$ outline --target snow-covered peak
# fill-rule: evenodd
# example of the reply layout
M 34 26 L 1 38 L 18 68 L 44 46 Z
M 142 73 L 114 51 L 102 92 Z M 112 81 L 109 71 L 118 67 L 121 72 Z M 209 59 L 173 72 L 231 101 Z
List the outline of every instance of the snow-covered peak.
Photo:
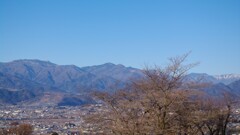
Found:
M 229 79 L 240 79 L 240 74 L 224 74 L 222 75 L 217 75 L 213 76 L 218 80 Z

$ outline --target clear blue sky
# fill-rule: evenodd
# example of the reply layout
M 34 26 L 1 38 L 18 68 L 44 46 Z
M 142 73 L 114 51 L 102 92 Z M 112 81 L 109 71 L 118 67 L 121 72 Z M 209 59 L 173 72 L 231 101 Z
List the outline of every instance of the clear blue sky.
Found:
M 78 66 L 96 65 L 110 62 L 140 68 L 145 64 L 152 64 L 163 65 L 167 63 L 167 58 L 183 54 L 192 50 L 187 62 L 200 62 L 200 64 L 190 72 L 203 72 L 211 74 L 240 73 L 240 0 L 143 0 L 58 0 L 0 0 L 0 62 L 6 62 L 18 59 L 33 59 L 48 60 L 54 63 L 61 64 L 74 64 Z

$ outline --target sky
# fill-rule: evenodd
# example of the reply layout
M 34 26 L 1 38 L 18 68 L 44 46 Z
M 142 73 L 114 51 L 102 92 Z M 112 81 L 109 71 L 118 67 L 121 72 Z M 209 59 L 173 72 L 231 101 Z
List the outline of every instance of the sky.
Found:
M 163 66 L 168 63 L 168 58 L 173 57 L 180 56 L 191 51 L 186 63 L 190 63 L 201 62 L 198 66 L 191 70 L 191 72 L 203 73 L 207 73 L 212 75 L 234 73 L 240 74 L 240 0 L 117 0 L 31 0 L 0 0 L 0 62 L 7 62 L 19 59 L 36 59 L 50 61 L 57 64 L 64 65 L 74 64 L 80 67 L 86 66 L 97 65 L 110 62 L 138 68 L 142 68 L 146 65 L 156 65 Z

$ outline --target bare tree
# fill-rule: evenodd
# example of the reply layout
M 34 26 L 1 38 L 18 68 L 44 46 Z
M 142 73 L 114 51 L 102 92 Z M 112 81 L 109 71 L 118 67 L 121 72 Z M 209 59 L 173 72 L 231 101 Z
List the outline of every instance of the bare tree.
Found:
M 20 124 L 20 125 L 9 128 L 7 133 L 5 134 L 8 135 L 31 135 L 33 131 L 33 127 L 29 124 Z
M 223 93 L 222 95 L 224 96 L 215 98 L 217 97 L 206 96 L 206 95 L 200 99 L 198 99 L 198 103 L 197 101 L 195 105 L 196 108 L 195 113 L 196 111 L 196 115 L 194 115 L 194 118 L 196 118 L 195 125 L 197 125 L 202 133 L 201 132 L 202 135 L 206 134 L 211 135 L 225 135 L 226 133 L 227 126 L 230 120 L 230 117 L 232 113 L 232 108 L 235 103 L 236 103 L 232 97 L 227 93 Z
M 163 135 L 173 135 L 180 134 L 178 135 L 198 134 L 203 135 L 207 134 L 216 135 L 225 133 L 231 111 L 231 105 L 221 106 L 228 101 L 227 99 L 221 104 L 216 105 L 210 97 L 209 100 L 203 100 L 202 96 L 202 92 L 196 91 L 197 88 L 205 86 L 200 84 L 186 82 L 184 80 L 188 70 L 195 66 L 197 64 L 191 64 L 183 65 L 188 55 L 188 54 L 182 56 L 169 59 L 170 63 L 165 68 L 161 68 L 157 66 L 153 68 L 146 68 L 143 72 L 146 76 L 142 79 L 132 82 L 129 86 L 122 90 L 119 90 L 114 93 L 95 93 L 96 98 L 102 101 L 104 107 L 99 111 L 94 113 L 87 118 L 86 121 L 91 128 L 90 131 L 101 132 L 105 134 L 130 135 L 150 134 Z

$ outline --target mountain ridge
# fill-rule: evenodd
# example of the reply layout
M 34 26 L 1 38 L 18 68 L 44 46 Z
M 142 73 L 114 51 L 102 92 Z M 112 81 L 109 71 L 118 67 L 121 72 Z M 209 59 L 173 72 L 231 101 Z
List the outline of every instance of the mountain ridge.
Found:
M 26 94 L 27 100 L 44 97 L 44 93 L 49 92 L 77 93 L 82 93 L 83 95 L 93 91 L 103 91 L 112 92 L 117 89 L 122 88 L 128 83 L 134 80 L 145 77 L 144 76 L 141 69 L 130 67 L 126 67 L 121 64 L 106 63 L 101 65 L 87 66 L 83 67 L 79 67 L 75 65 L 60 65 L 53 63 L 49 61 L 45 61 L 30 59 L 24 59 L 20 60 L 15 60 L 11 62 L 0 62 L 0 95 L 8 98 L 0 98 L 0 102 L 4 102 L 15 103 L 24 101 L 24 96 L 16 101 L 10 100 L 21 94 L 21 90 L 25 91 L 22 94 Z M 233 74 L 228 76 L 226 75 L 222 77 L 209 75 L 205 73 L 191 73 L 186 76 L 186 80 L 190 81 L 201 82 L 210 82 L 217 87 L 208 88 L 214 90 L 215 89 L 221 87 L 225 90 L 229 91 L 233 91 L 233 93 L 240 94 L 239 89 L 238 75 L 234 76 Z M 68 99 L 64 101 L 69 101 L 69 98 L 64 98 L 64 93 L 62 94 L 63 98 L 59 99 Z M 86 103 L 85 100 L 77 100 L 75 96 L 74 99 L 77 101 L 85 101 L 81 103 Z M 12 90 L 16 91 L 20 91 L 20 92 L 13 92 Z M 223 83 L 223 85 L 219 85 L 219 83 Z M 75 104 L 75 101 L 70 102 Z M 213 94 L 217 92 L 216 89 Z M 62 104 L 66 104 L 65 102 Z

